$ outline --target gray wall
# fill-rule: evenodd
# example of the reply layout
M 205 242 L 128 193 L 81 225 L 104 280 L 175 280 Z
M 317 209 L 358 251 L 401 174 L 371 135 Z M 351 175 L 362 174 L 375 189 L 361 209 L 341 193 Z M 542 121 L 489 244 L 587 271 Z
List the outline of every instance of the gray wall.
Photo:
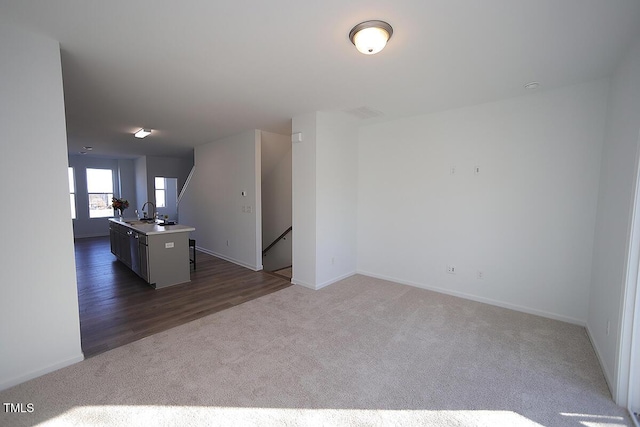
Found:
M 145 202 L 149 200 L 148 185 L 147 167 L 146 156 L 137 158 L 134 162 L 135 172 L 135 182 L 136 194 L 138 203 L 133 207 L 134 211 L 137 209 L 140 210 L 142 206 Z
M 133 210 L 137 203 L 137 198 L 135 186 L 135 161 L 131 159 L 118 159 L 118 171 L 119 185 L 117 189 L 119 194 L 130 202 L 130 208 L 124 211 L 127 216 L 132 214 Z
M 156 205 L 155 194 L 155 177 L 177 178 L 177 191 L 180 192 L 193 166 L 193 159 L 151 156 L 147 156 L 137 160 L 136 164 L 137 178 L 137 185 L 141 187 L 138 192 L 139 196 L 145 194 L 146 197 L 137 199 L 140 201 L 137 207 L 139 210 L 146 201 L 150 201 Z M 173 219 L 177 217 L 177 213 L 175 208 L 168 205 L 167 208 L 162 208 L 158 210 L 160 214 L 166 214 Z M 150 210 L 146 209 L 149 214 L 151 214 Z
M 76 182 L 76 218 L 73 222 L 74 234 L 75 238 L 82 238 L 108 235 L 108 218 L 89 218 L 86 178 L 86 168 L 101 168 L 114 170 L 114 196 L 127 199 L 131 205 L 125 212 L 125 217 L 134 217 L 136 208 L 140 210 L 143 204 L 148 200 L 155 203 L 154 176 L 174 177 L 178 179 L 178 186 L 183 185 L 192 167 L 192 160 L 177 158 L 144 156 L 136 159 L 113 159 L 83 155 L 69 155 L 69 166 L 74 167 Z M 176 210 L 159 210 L 169 214 L 171 218 L 176 218 Z
M 122 159 L 112 159 L 75 155 L 70 155 L 68 165 L 74 168 L 76 185 L 76 218 L 73 222 L 74 234 L 75 238 L 80 238 L 100 236 L 105 236 L 109 234 L 108 223 L 108 218 L 89 218 L 88 201 L 86 177 L 86 168 L 92 168 L 111 169 L 114 174 L 114 196 L 127 199 L 130 203 L 130 207 L 124 213 L 125 217 L 134 217 L 134 208 L 137 204 L 135 180 L 134 160 Z

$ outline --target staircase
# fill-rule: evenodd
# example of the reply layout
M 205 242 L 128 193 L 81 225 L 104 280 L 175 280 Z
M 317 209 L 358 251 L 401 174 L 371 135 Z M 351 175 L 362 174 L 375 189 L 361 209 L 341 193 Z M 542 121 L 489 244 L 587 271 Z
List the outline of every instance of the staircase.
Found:
M 281 258 L 276 260 L 278 251 L 276 251 L 276 257 L 271 259 L 267 259 L 269 252 L 278 247 L 279 242 L 286 241 L 288 235 L 292 232 L 292 227 L 290 227 L 286 230 L 265 248 L 262 253 L 263 259 L 264 270 L 286 278 L 291 279 L 291 260 L 289 256 L 287 259 Z M 282 250 L 287 249 L 283 247 Z

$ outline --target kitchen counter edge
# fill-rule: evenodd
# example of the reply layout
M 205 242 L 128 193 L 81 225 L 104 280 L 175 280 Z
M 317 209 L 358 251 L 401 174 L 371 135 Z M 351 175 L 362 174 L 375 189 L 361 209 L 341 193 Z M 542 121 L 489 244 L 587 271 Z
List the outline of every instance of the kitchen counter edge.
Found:
M 195 231 L 195 227 L 180 224 L 170 225 L 161 225 L 157 223 L 140 223 L 132 224 L 126 221 L 136 222 L 136 219 L 127 219 L 121 220 L 113 218 L 109 218 L 109 221 L 122 225 L 140 233 L 147 235 L 188 232 Z

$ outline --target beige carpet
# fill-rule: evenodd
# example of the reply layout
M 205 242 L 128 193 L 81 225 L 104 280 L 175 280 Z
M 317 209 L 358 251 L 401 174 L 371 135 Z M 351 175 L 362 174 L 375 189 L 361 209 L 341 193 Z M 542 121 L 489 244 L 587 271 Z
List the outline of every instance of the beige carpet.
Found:
M 625 411 L 612 402 L 596 357 L 583 328 L 576 326 L 362 276 L 355 276 L 316 292 L 297 285 L 100 355 L 0 393 L 1 402 L 33 403 L 34 413 L 0 414 L 0 426 L 41 425 L 167 426 L 204 425 L 270 426 L 325 425 L 552 426 L 605 426 L 632 425 Z

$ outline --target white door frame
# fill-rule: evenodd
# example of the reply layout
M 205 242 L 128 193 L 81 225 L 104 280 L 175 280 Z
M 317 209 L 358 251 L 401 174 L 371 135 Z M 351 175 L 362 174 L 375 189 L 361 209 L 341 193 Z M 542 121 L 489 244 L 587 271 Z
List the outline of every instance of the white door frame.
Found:
M 633 319 L 630 354 L 630 366 L 628 380 L 629 380 L 628 395 L 628 403 L 627 407 L 633 418 L 634 412 L 640 414 L 640 285 L 636 281 L 635 303 Z M 640 421 L 637 417 L 633 419 L 639 427 L 640 427 Z
M 632 416 L 634 412 L 640 412 L 640 273 L 640 183 L 639 152 L 636 157 L 636 178 L 630 228 L 630 237 L 626 279 L 621 302 L 620 332 L 619 351 L 617 375 L 617 387 L 614 398 L 616 403 L 627 408 Z M 640 147 L 640 131 L 637 145 Z

